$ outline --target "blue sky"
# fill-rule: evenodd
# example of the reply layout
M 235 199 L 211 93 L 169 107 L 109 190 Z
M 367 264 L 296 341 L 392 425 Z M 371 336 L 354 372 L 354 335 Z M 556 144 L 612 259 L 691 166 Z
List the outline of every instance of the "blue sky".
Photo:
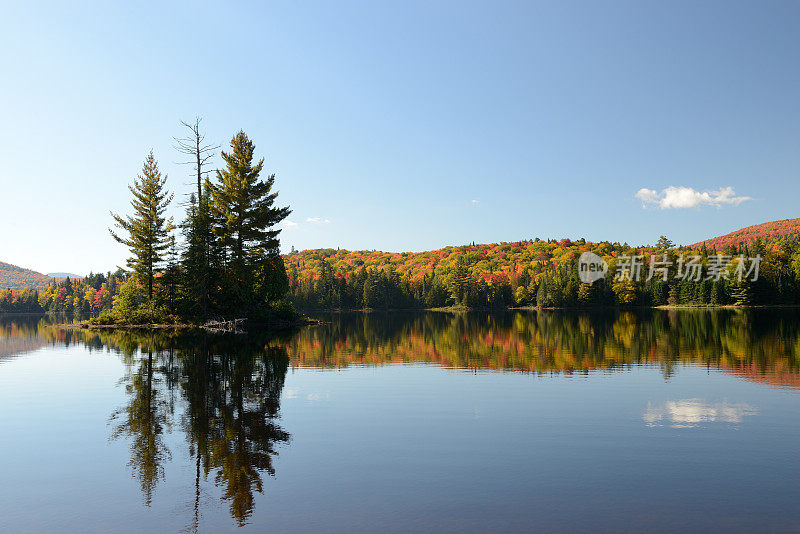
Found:
M 0 3 L 0 259 L 44 272 L 107 270 L 123 263 L 127 251 L 108 236 L 109 211 L 128 212 L 128 188 L 151 148 L 180 200 L 191 190 L 191 180 L 172 144 L 181 120 L 202 116 L 208 139 L 225 146 L 237 129 L 245 129 L 276 176 L 280 202 L 293 207 L 281 239 L 284 249 L 328 247 L 413 251 L 467 243 L 557 237 L 651 243 L 662 233 L 683 244 L 759 222 L 800 216 L 800 3 L 796 2 L 634 2 L 305 2 L 101 4 Z

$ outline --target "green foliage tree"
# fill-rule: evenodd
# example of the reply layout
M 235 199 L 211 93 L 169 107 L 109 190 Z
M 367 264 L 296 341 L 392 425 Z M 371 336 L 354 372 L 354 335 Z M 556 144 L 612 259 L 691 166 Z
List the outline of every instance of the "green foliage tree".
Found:
M 731 285 L 730 294 L 734 305 L 739 306 L 745 306 L 751 304 L 752 294 L 750 283 L 746 280 L 742 280 L 741 282 L 737 282 Z
M 225 300 L 235 307 L 257 304 L 283 293 L 288 286 L 284 263 L 279 261 L 279 245 L 277 225 L 291 213 L 288 207 L 279 208 L 274 206 L 278 192 L 273 190 L 275 175 L 269 175 L 265 180 L 259 179 L 264 163 L 264 158 L 254 163 L 255 144 L 241 130 L 230 141 L 230 153 L 222 152 L 225 168 L 217 171 L 215 183 L 209 183 L 209 208 L 213 230 L 218 241 L 220 258 L 225 270 Z
M 668 296 L 667 301 L 668 305 L 673 306 L 677 305 L 679 301 L 679 285 L 676 283 L 672 283 L 669 287 Z
M 709 302 L 712 306 L 724 304 L 724 298 L 722 286 L 721 282 L 715 281 L 712 285 L 709 298 Z
M 661 235 L 657 241 L 655 245 L 658 250 L 665 250 L 670 249 L 674 247 L 674 243 L 664 235 Z
M 213 278 L 212 270 L 209 260 L 208 246 L 211 237 L 210 222 L 210 215 L 208 205 L 208 196 L 205 192 L 198 201 L 193 193 L 190 198 L 186 216 L 182 226 L 185 242 L 181 259 L 181 271 L 182 279 L 180 300 L 185 314 L 207 316 L 209 311 L 210 299 L 210 290 Z
M 463 258 L 459 256 L 457 260 L 450 279 L 450 293 L 456 305 L 463 304 L 468 290 L 469 282 L 469 274 L 464 262 Z
M 800 249 L 798 251 L 791 255 L 791 261 L 790 259 L 791 268 L 796 278 L 800 281 Z
M 447 306 L 449 297 L 449 293 L 446 288 L 440 277 L 434 276 L 432 280 L 430 288 L 425 298 L 425 306 L 431 308 Z
M 584 283 L 579 286 L 577 294 L 577 300 L 580 305 L 585 306 L 591 304 L 595 301 L 597 292 L 596 287 L 594 283 L 588 284 L 589 283 Z
M 146 287 L 148 300 L 152 300 L 155 275 L 163 265 L 166 252 L 172 243 L 170 233 L 175 229 L 171 218 L 166 218 L 165 213 L 174 196 L 165 190 L 167 176 L 162 176 L 152 151 L 146 157 L 141 173 L 129 188 L 133 196 L 131 203 L 133 214 L 124 218 L 116 214 L 111 213 L 117 228 L 127 233 L 127 237 L 118 235 L 113 229 L 109 230 L 114 239 L 130 248 L 131 256 L 127 261 L 127 265 L 135 274 L 139 283 Z
M 651 286 L 651 303 L 656 306 L 663 305 L 667 303 L 669 288 L 668 284 L 661 279 L 657 278 L 653 278 Z
M 528 302 L 528 293 L 526 285 L 519 285 L 514 292 L 514 301 L 517 306 L 525 306 Z

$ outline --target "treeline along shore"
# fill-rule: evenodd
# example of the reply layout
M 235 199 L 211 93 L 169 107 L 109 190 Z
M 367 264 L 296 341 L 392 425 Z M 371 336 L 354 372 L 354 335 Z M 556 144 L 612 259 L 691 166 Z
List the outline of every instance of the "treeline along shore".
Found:
M 300 309 L 338 309 L 489 308 L 527 307 L 558 308 L 691 306 L 790 306 L 800 304 L 800 245 L 796 234 L 726 246 L 719 250 L 702 245 L 698 247 L 677 247 L 663 235 L 654 246 L 634 247 L 620 243 L 533 239 L 507 243 L 458 246 L 420 253 L 392 253 L 327 249 L 293 252 L 284 257 L 289 279 L 289 300 Z M 584 283 L 580 277 L 580 256 L 588 252 L 595 254 L 606 263 L 607 270 L 591 283 Z
M 507 243 L 454 246 L 432 251 L 397 253 L 319 249 L 280 254 L 279 225 L 292 211 L 276 204 L 275 174 L 264 175 L 264 158 L 256 159 L 255 143 L 241 130 L 231 138 L 228 150 L 219 151 L 220 169 L 209 166 L 220 147 L 207 143 L 198 119 L 185 125 L 188 135 L 176 147 L 191 165 L 196 188 L 188 197 L 184 219 L 176 223 L 165 214 L 174 199 L 151 151 L 129 189 L 132 196 L 128 215 L 112 214 L 111 237 L 129 249 L 126 265 L 114 272 L 58 281 L 42 289 L 0 289 L 0 313 L 51 313 L 97 326 L 164 325 L 197 325 L 243 318 L 250 324 L 303 324 L 296 310 L 363 309 L 471 309 L 525 307 L 558 308 L 692 306 L 792 306 L 800 303 L 800 242 L 796 232 L 724 245 L 679 247 L 662 235 L 654 245 L 635 247 L 621 243 L 530 239 Z M 591 280 L 581 279 L 581 256 L 589 253 L 603 263 L 604 270 Z
M 617 243 L 535 239 L 510 243 L 458 246 L 422 253 L 393 253 L 326 249 L 292 252 L 271 264 L 277 272 L 271 279 L 280 281 L 271 299 L 248 309 L 260 311 L 262 321 L 303 323 L 292 310 L 425 309 L 469 309 L 529 307 L 552 308 L 649 307 L 727 307 L 731 306 L 782 307 L 800 305 L 800 248 L 795 235 L 728 246 L 721 250 L 698 247 L 674 247 L 666 238 L 649 247 L 633 247 Z M 196 267 L 176 261 L 154 274 L 152 301 L 144 296 L 144 285 L 137 281 L 135 271 L 88 275 L 85 279 L 55 282 L 42 290 L 0 290 L 0 313 L 47 313 L 108 326 L 152 323 L 196 325 L 225 318 L 224 306 L 212 308 L 220 293 L 199 291 L 188 276 Z M 589 285 L 579 279 L 579 257 L 587 250 L 599 255 L 609 264 L 605 275 Z M 643 257 L 638 278 L 621 276 L 621 263 L 636 255 Z M 754 256 L 759 258 L 758 272 L 739 277 L 737 271 L 743 261 L 750 270 Z M 667 267 L 651 274 L 647 258 L 655 257 Z M 709 266 L 721 259 L 728 262 L 724 269 L 709 277 Z M 679 258 L 694 258 L 700 269 L 687 273 L 686 260 L 682 266 Z M 248 316 L 230 306 L 227 317 Z M 215 311 L 199 313 L 203 304 Z M 257 324 L 259 317 L 251 312 L 252 324 Z

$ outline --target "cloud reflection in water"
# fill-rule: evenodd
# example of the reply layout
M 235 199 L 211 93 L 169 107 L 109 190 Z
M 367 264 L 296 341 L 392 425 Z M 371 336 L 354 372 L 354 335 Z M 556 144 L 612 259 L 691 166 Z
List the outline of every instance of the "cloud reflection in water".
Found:
M 754 407 L 745 403 L 731 403 L 726 400 L 710 404 L 703 399 L 694 398 L 669 401 L 659 404 L 648 403 L 647 408 L 642 417 L 646 425 L 652 427 L 668 425 L 673 428 L 695 428 L 705 423 L 718 422 L 736 424 L 741 423 L 745 416 L 758 415 L 758 410 Z

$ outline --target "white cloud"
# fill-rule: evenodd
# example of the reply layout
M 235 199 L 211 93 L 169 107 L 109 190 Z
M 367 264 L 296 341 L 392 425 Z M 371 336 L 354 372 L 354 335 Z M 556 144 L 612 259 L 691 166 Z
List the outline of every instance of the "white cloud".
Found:
M 479 205 L 479 200 L 474 199 L 470 201 L 473 207 L 477 207 L 478 203 Z
M 286 228 L 294 228 L 298 227 L 298 223 L 294 222 L 290 220 L 285 220 L 284 223 L 283 223 Z
M 305 221 L 314 224 L 326 224 L 330 223 L 330 220 L 326 218 L 318 217 L 308 217 Z
M 725 205 L 735 206 L 753 198 L 744 196 L 736 196 L 734 189 L 730 187 L 726 187 L 715 190 L 701 192 L 689 187 L 677 186 L 669 186 L 658 192 L 652 189 L 642 188 L 635 194 L 636 198 L 642 201 L 644 207 L 655 205 L 662 209 L 671 209 L 692 208 L 706 205 L 710 205 L 719 208 Z
M 653 203 L 658 201 L 658 193 L 652 189 L 642 188 L 636 193 L 635 197 L 643 201 L 643 206 L 649 203 Z

